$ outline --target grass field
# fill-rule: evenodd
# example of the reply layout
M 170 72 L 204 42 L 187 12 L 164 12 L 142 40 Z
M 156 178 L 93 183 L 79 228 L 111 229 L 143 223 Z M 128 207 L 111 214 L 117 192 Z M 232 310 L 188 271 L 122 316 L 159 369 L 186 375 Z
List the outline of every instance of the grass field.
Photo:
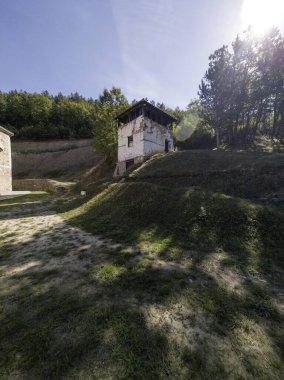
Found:
M 284 242 L 283 181 L 283 156 L 270 154 L 242 154 L 223 152 L 180 152 L 172 155 L 156 156 L 134 171 L 128 174 L 123 182 L 109 184 L 102 191 L 86 200 L 77 199 L 73 202 L 48 196 L 18 201 L 17 206 L 10 203 L 0 204 L 3 218 L 0 217 L 1 265 L 0 289 L 1 305 L 1 344 L 4 354 L 0 360 L 0 374 L 3 379 L 268 379 L 282 379 L 284 375 L 283 360 L 284 345 L 283 312 L 284 288 L 283 250 Z M 49 215 L 48 211 L 55 207 L 68 224 L 56 215 Z M 257 183 L 259 174 L 263 180 Z

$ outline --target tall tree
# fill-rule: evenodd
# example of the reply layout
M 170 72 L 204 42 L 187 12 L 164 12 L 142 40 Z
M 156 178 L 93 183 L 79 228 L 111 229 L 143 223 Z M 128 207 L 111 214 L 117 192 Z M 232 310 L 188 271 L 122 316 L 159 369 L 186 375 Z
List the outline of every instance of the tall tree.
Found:
M 95 104 L 96 119 L 94 125 L 93 131 L 94 137 L 94 146 L 97 152 L 101 154 L 110 162 L 116 160 L 117 148 L 117 124 L 115 120 L 114 121 L 115 116 L 124 110 L 129 106 L 128 101 L 119 88 L 114 87 L 110 90 L 105 89 L 98 99 Z
M 280 138 L 284 133 L 284 112 L 283 108 L 284 102 L 284 39 L 276 28 L 261 39 L 253 37 L 251 31 L 247 31 L 242 40 L 238 35 L 232 45 L 232 52 L 225 46 L 215 51 L 209 58 L 209 66 L 199 88 L 199 95 L 202 106 L 201 116 L 204 122 L 209 124 L 215 129 L 217 146 L 222 142 L 233 144 L 240 142 L 253 142 L 258 134 L 267 134 L 274 138 Z
M 228 116 L 230 109 L 230 99 L 232 88 L 232 70 L 230 64 L 231 55 L 228 50 L 228 46 L 224 46 L 216 51 L 209 57 L 209 69 L 207 70 L 199 88 L 199 94 L 202 106 L 202 111 L 201 115 L 206 123 L 210 124 L 215 129 L 216 135 L 216 142 L 217 148 L 219 148 L 221 137 L 228 124 Z

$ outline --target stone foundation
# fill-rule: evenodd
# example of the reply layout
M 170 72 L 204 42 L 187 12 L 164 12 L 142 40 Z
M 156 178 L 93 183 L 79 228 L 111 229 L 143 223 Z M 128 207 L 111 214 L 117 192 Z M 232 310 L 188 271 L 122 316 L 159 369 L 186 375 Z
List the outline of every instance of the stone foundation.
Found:
M 12 181 L 11 168 L 7 167 L 1 167 L 0 165 L 0 195 L 10 193 L 12 190 Z
M 126 168 L 127 164 L 127 160 L 125 161 L 117 162 L 113 177 L 115 178 L 120 177 L 124 175 L 127 169 Z M 143 163 L 145 159 L 146 158 L 142 156 L 138 156 L 133 159 L 134 161 L 134 165 Z

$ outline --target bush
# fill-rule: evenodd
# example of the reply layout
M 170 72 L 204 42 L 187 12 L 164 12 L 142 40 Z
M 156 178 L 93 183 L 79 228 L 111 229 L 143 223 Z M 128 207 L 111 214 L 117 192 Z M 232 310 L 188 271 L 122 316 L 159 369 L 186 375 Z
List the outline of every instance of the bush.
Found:
M 181 141 L 177 142 L 177 144 L 178 148 L 182 150 L 195 149 L 211 149 L 215 147 L 216 146 L 215 137 L 213 129 L 212 129 L 207 126 L 199 126 L 192 134 L 189 138 L 183 141 Z
M 36 139 L 34 140 L 41 139 L 63 139 L 72 137 L 70 129 L 67 127 L 60 125 L 59 126 L 53 125 L 49 125 L 48 127 L 39 125 L 35 126 L 25 126 L 19 130 L 16 131 L 15 136 L 19 138 L 30 139 Z

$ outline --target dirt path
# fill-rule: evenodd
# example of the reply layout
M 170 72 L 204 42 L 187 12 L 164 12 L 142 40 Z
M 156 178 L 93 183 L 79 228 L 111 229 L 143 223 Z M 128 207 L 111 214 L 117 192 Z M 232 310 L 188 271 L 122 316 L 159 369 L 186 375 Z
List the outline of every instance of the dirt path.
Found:
M 51 271 L 60 270 L 61 274 L 60 278 L 60 282 L 71 276 L 77 277 L 87 270 L 89 264 L 103 262 L 106 258 L 104 252 L 105 248 L 112 249 L 111 243 L 90 234 L 78 228 L 73 227 L 69 225 L 59 216 L 52 210 L 52 201 L 46 198 L 43 202 L 38 200 L 28 200 L 18 205 L 16 199 L 14 205 L 11 199 L 9 207 L 0 206 L 0 239 L 2 250 L 6 250 L 6 259 L 2 260 L 0 270 L 0 282 L 9 279 L 12 286 L 12 280 L 14 275 L 24 273 L 35 274 L 40 271 Z M 10 260 L 12 255 L 13 260 Z

